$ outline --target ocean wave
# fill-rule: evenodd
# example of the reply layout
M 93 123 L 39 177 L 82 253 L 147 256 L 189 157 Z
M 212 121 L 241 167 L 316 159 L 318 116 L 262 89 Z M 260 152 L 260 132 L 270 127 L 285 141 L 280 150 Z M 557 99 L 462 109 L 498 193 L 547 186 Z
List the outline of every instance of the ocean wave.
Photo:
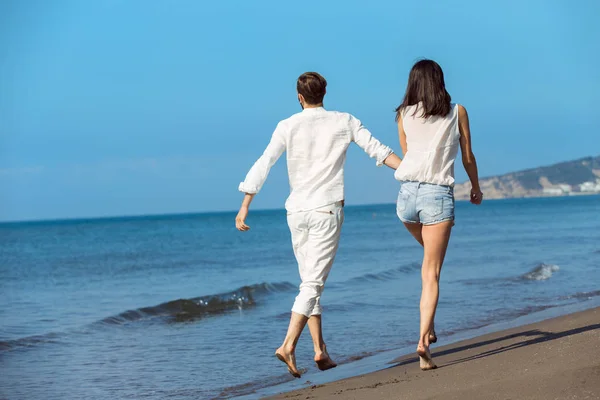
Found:
M 580 300 L 586 300 L 590 299 L 594 297 L 600 296 L 600 290 L 595 290 L 597 291 L 583 292 L 579 292 L 571 295 L 561 296 L 560 295 L 559 300 L 569 300 L 573 299 Z
M 531 280 L 535 281 L 546 280 L 552 277 L 553 273 L 558 271 L 560 269 L 559 266 L 551 264 L 540 264 L 533 268 L 532 270 L 521 276 L 521 279 L 526 280 Z
M 280 282 L 278 283 L 264 283 L 241 287 L 231 292 L 205 296 L 189 299 L 180 299 L 167 302 L 154 306 L 141 308 L 133 310 L 129 310 L 120 314 L 103 319 L 99 322 L 106 324 L 121 324 L 148 318 L 159 317 L 164 317 L 174 322 L 190 321 L 213 315 L 221 314 L 231 310 L 249 308 L 256 305 L 256 297 L 272 293 L 288 291 L 296 288 L 296 286 L 288 282 Z
M 351 284 L 380 281 L 391 280 L 403 275 L 409 274 L 416 271 L 420 270 L 421 264 L 416 262 L 412 263 L 374 273 L 370 273 L 351 278 L 343 282 L 343 284 Z
M 537 265 L 529 271 L 519 276 L 505 277 L 496 277 L 476 278 L 460 280 L 459 282 L 469 286 L 478 285 L 494 285 L 507 286 L 522 283 L 525 281 L 542 281 L 550 279 L 555 272 L 559 271 L 560 267 L 556 265 L 542 263 Z
M 232 310 L 252 308 L 257 304 L 257 299 L 270 294 L 295 290 L 297 286 L 287 282 L 279 282 L 275 283 L 264 283 L 240 287 L 234 291 L 188 299 L 180 299 L 167 302 L 154 306 L 140 308 L 126 311 L 117 315 L 105 318 L 90 325 L 92 327 L 99 324 L 104 325 L 120 325 L 150 318 L 163 318 L 168 322 L 183 322 L 196 320 L 206 317 L 225 313 Z M 30 347 L 42 344 L 59 342 L 59 338 L 69 334 L 77 334 L 76 330 L 62 333 L 52 332 L 45 334 L 20 338 L 12 340 L 0 341 L 0 352 L 18 348 Z
M 19 347 L 31 347 L 42 344 L 57 343 L 59 342 L 58 338 L 62 335 L 53 332 L 48 334 L 29 336 L 11 340 L 0 341 L 0 351 L 5 351 L 13 349 Z

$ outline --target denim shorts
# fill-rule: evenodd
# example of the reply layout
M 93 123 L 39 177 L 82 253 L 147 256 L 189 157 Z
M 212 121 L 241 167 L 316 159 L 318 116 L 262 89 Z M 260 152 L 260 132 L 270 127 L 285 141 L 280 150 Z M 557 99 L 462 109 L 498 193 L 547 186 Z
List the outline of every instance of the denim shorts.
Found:
M 454 220 L 454 195 L 452 187 L 418 182 L 401 182 L 401 186 L 397 204 L 397 214 L 400 220 L 405 223 L 419 223 L 425 225 L 431 225 L 447 221 Z

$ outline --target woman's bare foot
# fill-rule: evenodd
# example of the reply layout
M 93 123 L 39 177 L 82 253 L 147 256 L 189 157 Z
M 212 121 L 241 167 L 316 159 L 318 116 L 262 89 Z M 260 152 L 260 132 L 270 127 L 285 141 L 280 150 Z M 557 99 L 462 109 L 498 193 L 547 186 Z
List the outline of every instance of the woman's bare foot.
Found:
M 318 368 L 322 371 L 323 371 L 334 368 L 338 365 L 330 358 L 325 346 L 323 346 L 323 350 L 321 351 L 316 352 L 315 357 L 314 359 L 316 363 Z
M 288 367 L 288 372 L 296 378 L 300 378 L 301 375 L 296 366 L 296 363 L 294 351 L 286 351 L 283 346 L 276 350 L 275 356 Z
M 420 361 L 420 366 L 421 370 L 425 371 L 438 368 L 437 367 L 437 366 L 434 362 L 431 356 L 429 348 L 423 345 L 419 345 L 417 348 L 417 354 L 419 355 Z
M 436 333 L 434 329 L 432 329 L 429 334 L 429 342 L 432 344 L 437 342 L 437 337 Z

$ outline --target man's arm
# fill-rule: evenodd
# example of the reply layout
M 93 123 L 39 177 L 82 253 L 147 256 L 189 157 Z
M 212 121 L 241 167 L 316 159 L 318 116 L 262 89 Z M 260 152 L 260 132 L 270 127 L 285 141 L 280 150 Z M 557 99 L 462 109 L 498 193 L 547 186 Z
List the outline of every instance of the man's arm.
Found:
M 248 173 L 244 181 L 239 186 L 239 191 L 244 193 L 255 194 L 260 191 L 266 180 L 271 168 L 280 157 L 285 150 L 285 142 L 283 137 L 281 124 L 280 122 L 275 130 L 269 143 L 261 157 L 257 160 Z
M 256 194 L 250 194 L 246 193 L 243 200 L 242 204 L 238 213 L 235 220 L 236 222 L 236 228 L 241 231 L 246 231 L 250 229 L 250 227 L 244 223 L 249 211 L 249 207 L 255 195 Z
M 245 194 L 240 210 L 236 218 L 236 226 L 239 231 L 246 231 L 251 228 L 245 224 L 245 220 L 248 214 L 249 207 L 255 195 L 260 191 L 266 180 L 271 168 L 280 157 L 286 149 L 285 142 L 283 137 L 281 124 L 278 125 L 272 136 L 271 140 L 263 154 L 255 163 L 248 173 L 244 181 L 239 186 L 239 190 Z
M 395 153 L 391 153 L 384 161 L 384 164 L 390 168 L 394 170 L 398 169 L 402 161 Z
M 368 154 L 371 158 L 375 158 L 377 166 L 385 165 L 395 170 L 399 167 L 401 160 L 393 151 L 391 148 L 382 144 L 375 138 L 372 135 L 362 124 L 359 120 L 352 116 L 351 117 L 350 124 L 352 140 Z

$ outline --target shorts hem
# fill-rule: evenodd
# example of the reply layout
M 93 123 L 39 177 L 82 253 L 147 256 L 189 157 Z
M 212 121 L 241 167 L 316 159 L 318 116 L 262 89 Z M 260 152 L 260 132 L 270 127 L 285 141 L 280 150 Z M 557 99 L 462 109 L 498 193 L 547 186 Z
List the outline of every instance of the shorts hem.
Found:
M 453 217 L 445 217 L 447 218 L 442 218 L 438 220 L 436 220 L 429 222 L 426 223 L 422 222 L 422 224 L 427 226 L 430 225 L 434 225 L 445 222 L 450 221 L 454 221 L 455 218 Z
M 411 224 L 419 224 L 419 222 L 405 219 L 399 216 L 397 217 L 399 218 L 401 222 Z

